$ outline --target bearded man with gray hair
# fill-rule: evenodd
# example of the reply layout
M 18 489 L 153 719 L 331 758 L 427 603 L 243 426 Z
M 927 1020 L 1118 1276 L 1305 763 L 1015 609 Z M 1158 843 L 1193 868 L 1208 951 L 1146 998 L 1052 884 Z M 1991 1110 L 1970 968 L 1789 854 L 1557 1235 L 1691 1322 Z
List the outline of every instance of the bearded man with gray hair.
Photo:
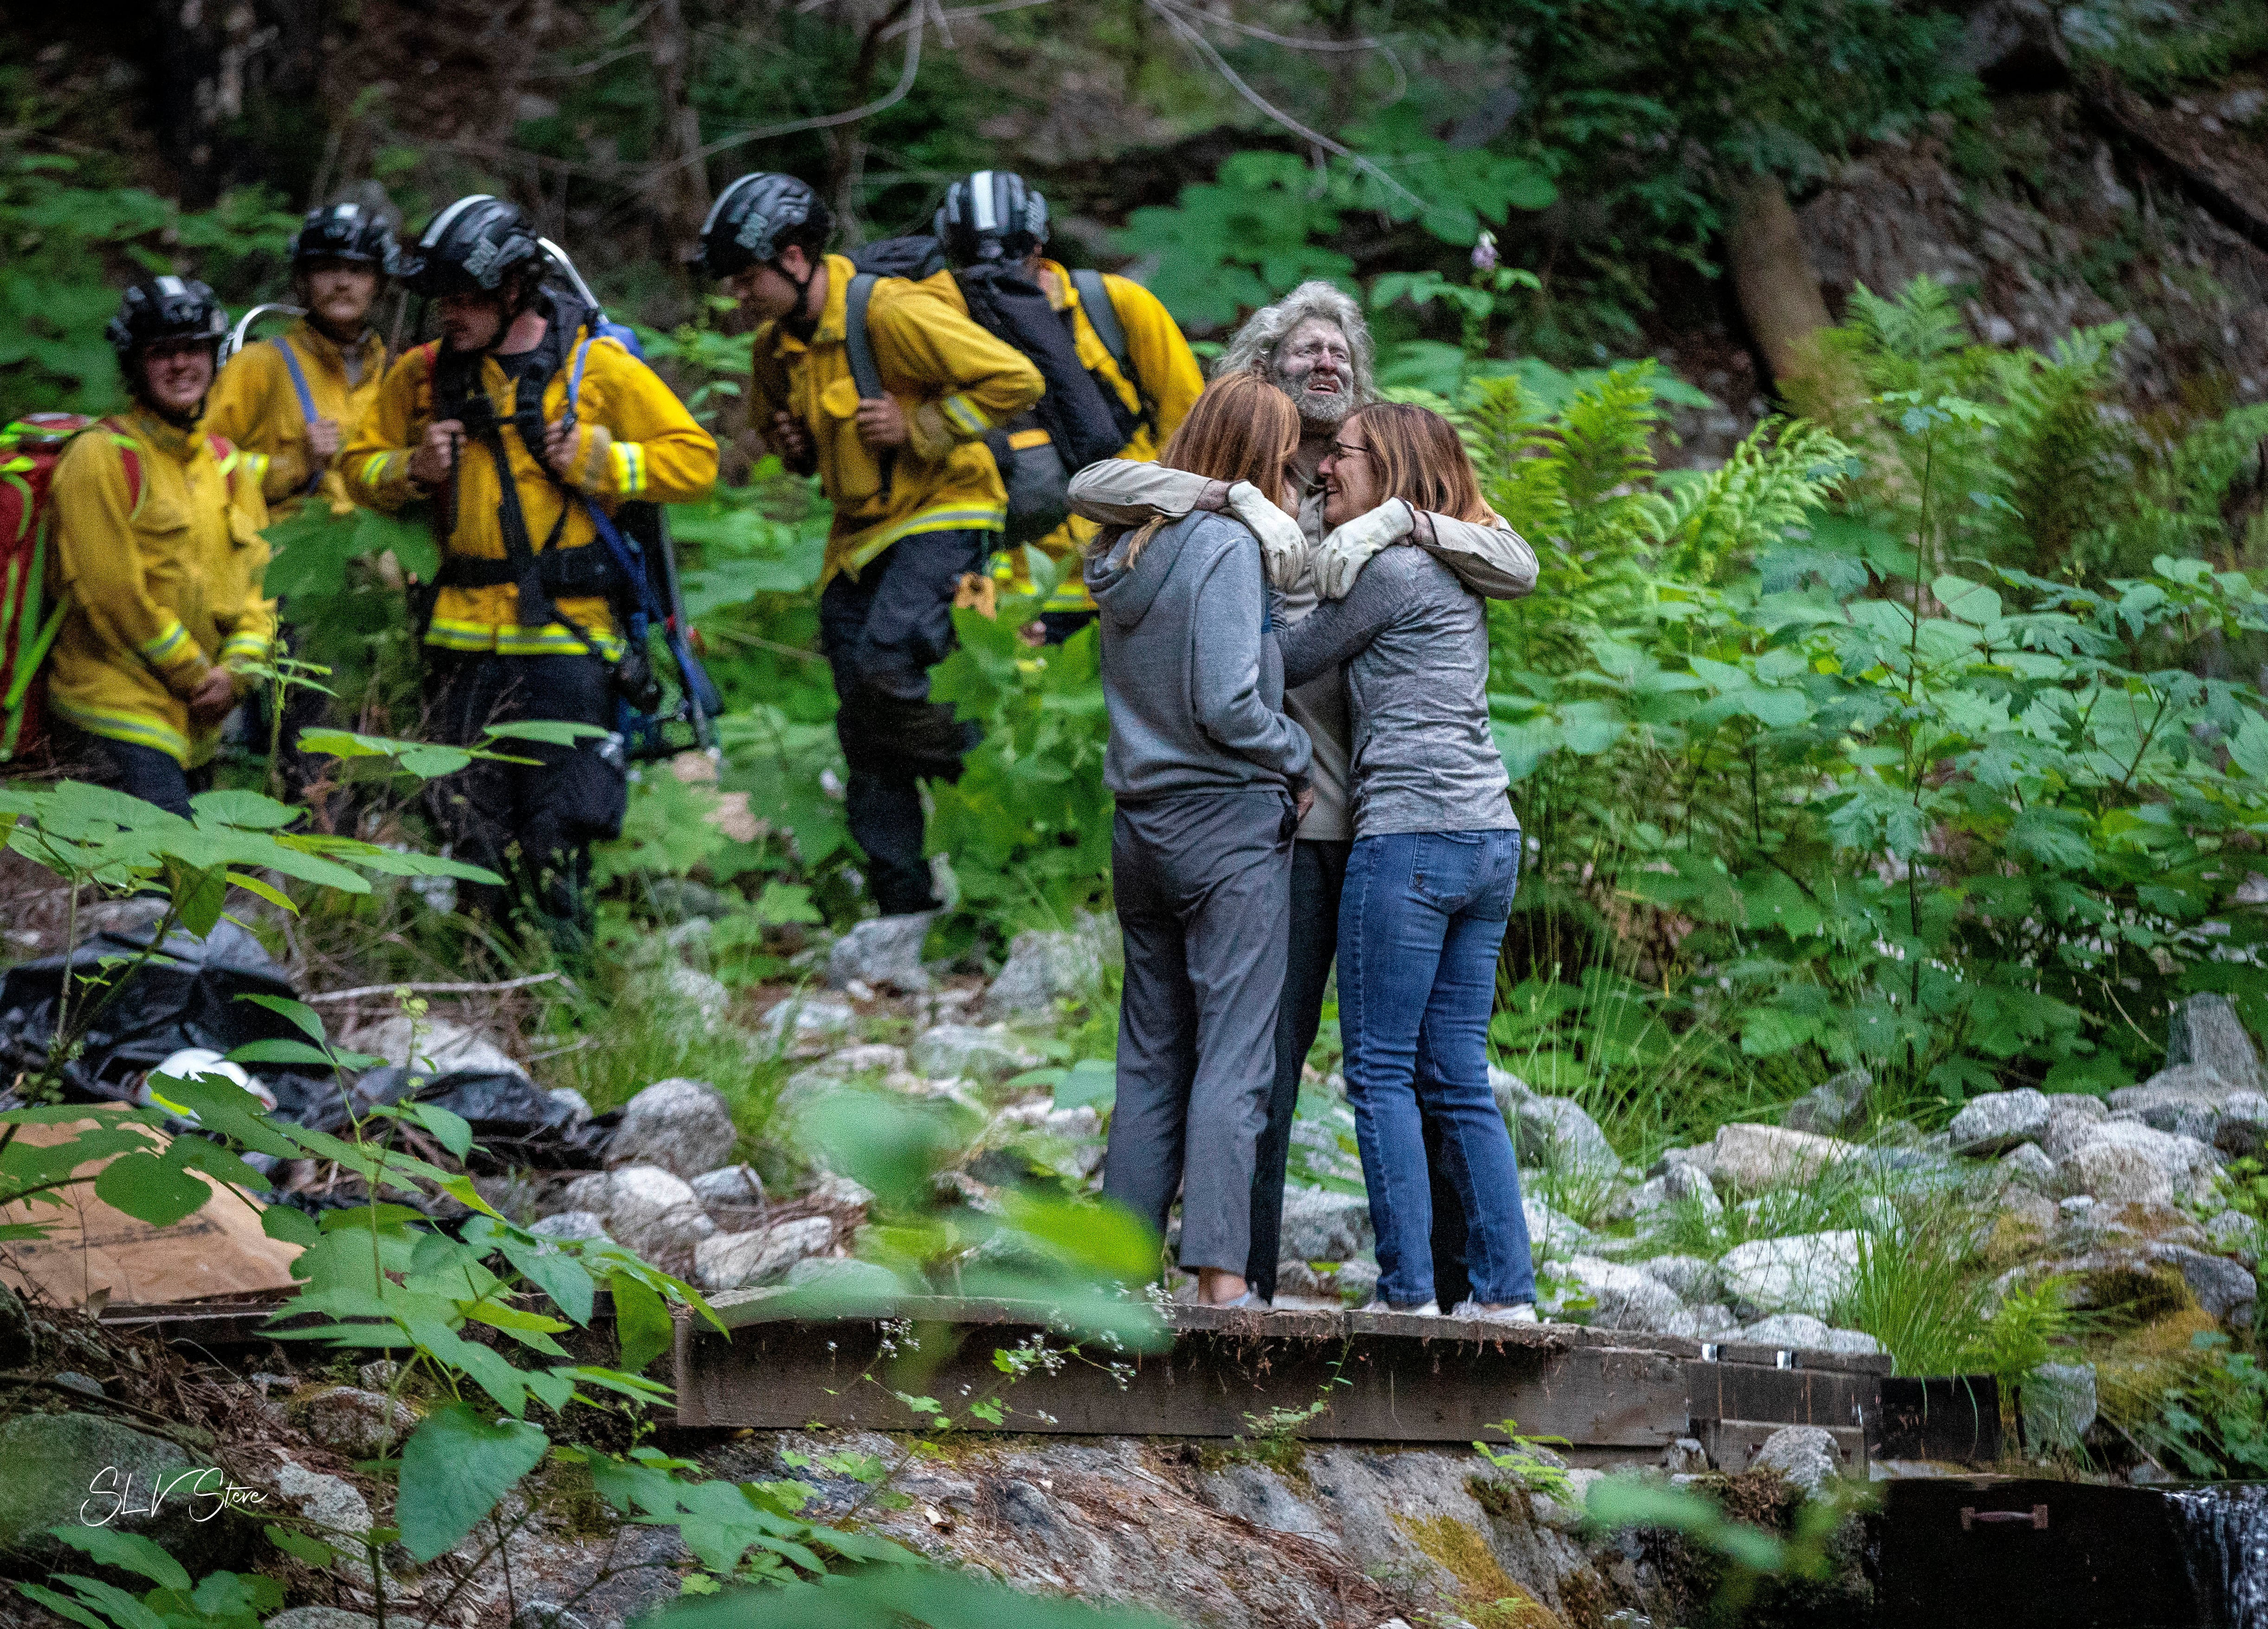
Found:
M 1373 341 L 1356 300 L 1331 283 L 1311 280 L 1255 314 L 1233 334 L 1213 371 L 1216 378 L 1238 371 L 1257 373 L 1290 396 L 1300 416 L 1301 441 L 1289 472 L 1298 502 L 1298 525 L 1271 506 L 1234 511 L 1260 538 L 1278 616 L 1288 625 L 1301 620 L 1324 598 L 1344 598 L 1364 561 L 1383 547 L 1405 540 L 1432 553 L 1479 597 L 1516 598 L 1535 588 L 1538 564 L 1529 545 L 1500 520 L 1491 526 L 1417 510 L 1394 499 L 1329 530 L 1323 520 L 1326 490 L 1319 468 L 1346 417 L 1376 399 Z M 1336 943 L 1339 899 L 1353 836 L 1346 789 L 1352 732 L 1343 674 L 1333 671 L 1285 693 L 1285 708 L 1312 738 L 1314 803 L 1298 828 L 1293 856 L 1292 926 L 1276 1041 L 1276 1067 L 1268 1125 L 1256 1150 L 1248 1285 L 1264 1301 L 1275 1295 L 1285 1166 L 1302 1067 L 1315 1037 Z M 1226 484 L 1159 465 L 1108 459 L 1083 470 L 1070 485 L 1072 510 L 1109 527 L 1232 507 Z M 1436 1287 L 1440 1305 L 1462 1295 L 1462 1213 L 1453 1185 L 1435 1181 Z

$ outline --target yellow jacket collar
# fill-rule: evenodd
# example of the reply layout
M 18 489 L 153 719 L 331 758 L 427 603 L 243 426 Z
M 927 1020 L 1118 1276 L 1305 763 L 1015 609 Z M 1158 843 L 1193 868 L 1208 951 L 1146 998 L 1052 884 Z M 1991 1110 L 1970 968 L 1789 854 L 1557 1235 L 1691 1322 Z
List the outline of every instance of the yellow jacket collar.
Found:
M 197 422 L 185 430 L 172 424 L 138 403 L 125 415 L 122 422 L 140 439 L 155 450 L 185 464 L 207 449 L 201 413 Z
M 361 355 L 365 378 L 374 367 L 382 366 L 384 359 L 384 341 L 374 329 L 366 328 L 362 337 L 351 348 L 342 346 L 314 326 L 308 318 L 302 317 L 287 331 L 288 336 L 301 341 L 303 349 L 343 375 L 345 354 L 350 348 Z
M 1060 263 L 1043 258 L 1040 263 L 1040 272 L 1051 275 L 1052 283 L 1042 280 L 1041 284 L 1043 290 L 1049 292 L 1051 305 L 1057 312 L 1077 308 L 1081 303 L 1079 295 L 1066 268 Z
M 771 325 L 774 356 L 781 357 L 843 341 L 847 325 L 847 295 L 850 281 L 858 274 L 856 267 L 847 256 L 828 254 L 823 260 L 828 279 L 827 295 L 816 328 L 808 342 L 797 339 L 787 328 L 783 319 L 775 319 Z

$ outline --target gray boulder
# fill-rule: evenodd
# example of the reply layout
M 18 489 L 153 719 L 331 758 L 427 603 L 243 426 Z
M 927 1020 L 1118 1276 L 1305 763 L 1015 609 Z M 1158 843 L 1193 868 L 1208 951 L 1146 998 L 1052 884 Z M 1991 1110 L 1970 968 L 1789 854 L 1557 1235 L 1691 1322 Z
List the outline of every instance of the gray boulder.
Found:
M 2176 1266 L 2202 1309 L 2223 1323 L 2242 1326 L 2250 1325 L 2258 1292 L 2255 1275 L 2241 1264 L 2222 1256 L 2174 1244 L 2158 1244 L 2150 1250 L 2151 1256 Z
M 1597 1239 L 1593 1231 L 1562 1214 L 1528 1190 L 1523 1183 L 1522 1208 L 1533 1252 L 1536 1257 L 1561 1259 L 1592 1248 Z
M 2058 1163 L 2095 1134 L 2095 1129 L 2108 1119 L 2110 1106 L 2101 1098 L 2073 1093 L 2052 1097 L 2050 1120 L 2038 1140 L 2050 1162 Z
M 2260 1236 L 2258 1226 L 2250 1217 L 2231 1208 L 2217 1214 L 2205 1224 L 2205 1230 L 2214 1250 L 2223 1254 L 2242 1258 L 2250 1263 L 2257 1256 Z
M 1999 1154 L 2037 1138 L 2046 1130 L 2051 1116 L 2051 1102 L 2045 1095 L 2029 1087 L 1980 1095 L 1967 1103 L 1947 1127 L 1953 1152 L 1979 1157 Z
M 697 1014 L 703 1025 L 712 1032 L 725 1024 L 733 1001 L 730 989 L 713 975 L 681 964 L 669 966 L 661 973 L 660 985 L 673 1001 Z
M 804 1257 L 790 1266 L 781 1281 L 788 1289 L 818 1287 L 831 1294 L 853 1296 L 887 1296 L 906 1293 L 906 1288 L 889 1269 L 878 1264 L 850 1258 L 815 1255 Z
M 2213 1161 L 2210 1150 L 2194 1138 L 2161 1132 L 2139 1122 L 2106 1120 L 2057 1164 L 2058 1178 L 2068 1194 L 2085 1194 L 2109 1204 L 2146 1203 L 2169 1206 Z
M 304 1516 L 342 1534 L 366 1533 L 376 1524 L 365 1499 L 351 1484 L 338 1477 L 315 1472 L 286 1457 L 277 1467 L 275 1479 L 277 1491 Z M 372 1585 L 366 1554 L 347 1545 L 339 1545 L 337 1565 L 365 1589 Z
M 1576 1256 L 1567 1266 L 1594 1303 L 1580 1316 L 1594 1327 L 1673 1334 L 1692 1333 L 1692 1318 L 1675 1293 L 1659 1279 L 1640 1269 L 1587 1256 Z
M 247 1551 L 255 1530 L 234 1506 L 216 1513 L 217 1495 L 228 1479 L 209 1461 L 167 1441 L 92 1414 L 24 1413 L 0 1423 L 0 1552 L 33 1569 L 76 1562 L 69 1570 L 81 1570 L 86 1559 L 48 1534 L 51 1527 L 105 1517 L 101 1524 L 152 1539 L 180 1560 L 194 1578 L 216 1568 L 233 1567 Z
M 1376 1244 L 1367 1198 L 1359 1194 L 1345 1194 L 1322 1188 L 1291 1185 L 1285 1192 L 1278 1256 L 1304 1262 L 1347 1262 L 1373 1251 Z
M 296 1393 L 290 1410 L 309 1438 L 350 1459 L 370 1459 L 383 1451 L 396 1451 L 418 1422 L 416 1412 L 400 1399 L 358 1387 L 332 1386 Z
M 526 1075 L 521 1066 L 489 1034 L 444 1018 L 428 1016 L 414 1021 L 409 1015 L 396 1014 L 352 1030 L 340 1038 L 341 1048 L 379 1056 L 391 1063 L 406 1064 L 421 1070 L 430 1067 L 435 1075 L 457 1071 Z
M 1516 1077 L 1500 1070 L 1491 1070 L 1491 1082 L 1521 1165 L 1559 1170 L 1616 1173 L 1622 1163 L 1607 1137 L 1586 1110 L 1572 1098 L 1535 1093 Z
M 1691 1302 L 1705 1302 L 1714 1300 L 1721 1291 L 1714 1264 L 1700 1257 L 1687 1255 L 1663 1255 L 1639 1262 L 1638 1267 L 1667 1286 L 1680 1300 Z
M 2221 1119 L 2233 1112 L 2251 1120 L 2268 1112 L 2268 1104 L 2256 1088 L 2239 1087 L 2210 1065 L 2187 1063 L 2169 1067 L 2138 1085 L 2112 1092 L 2110 1101 L 2114 1115 L 2132 1115 L 2154 1128 L 2212 1142 Z
M 729 1161 L 739 1134 L 723 1095 L 705 1082 L 674 1077 L 649 1086 L 632 1097 L 608 1147 L 608 1161 L 615 1166 L 652 1166 L 688 1178 L 713 1170 Z
M 1009 956 L 987 992 L 983 1010 L 989 1017 L 1052 1016 L 1058 1001 L 1082 999 L 1100 987 L 1106 966 L 1120 959 L 1120 942 L 1115 923 L 1099 915 L 1082 913 L 1068 930 L 1032 930 L 1018 935 L 1011 943 Z
M 585 1210 L 563 1210 L 544 1217 L 531 1224 L 526 1230 L 537 1236 L 567 1241 L 607 1237 L 604 1219 L 597 1213 Z
M 2020 1389 L 2021 1415 L 2026 1445 L 2035 1449 L 2068 1451 L 2079 1449 L 2098 1413 L 2096 1373 L 2093 1364 L 2043 1364 L 2024 1378 Z
M 765 1201 L 765 1191 L 760 1176 L 752 1166 L 741 1163 L 711 1170 L 691 1178 L 689 1185 L 703 1205 L 745 1207 L 761 1207 Z
M 2268 1097 L 2252 1093 L 2236 1093 L 2224 1102 L 2220 1119 L 2213 1126 L 2211 1140 L 2215 1148 L 2232 1157 L 2258 1158 L 2268 1147 Z
M 564 1192 L 568 1207 L 598 1214 L 613 1239 L 648 1260 L 663 1251 L 692 1247 L 718 1230 L 690 1185 L 675 1174 L 652 1166 L 631 1166 L 576 1178 Z
M 826 984 L 832 989 L 843 990 L 857 982 L 874 988 L 889 987 L 909 994 L 928 991 L 932 982 L 921 962 L 922 947 L 939 913 L 925 912 L 879 917 L 860 921 L 837 940 L 829 950 Z
M 1832 1433 L 1822 1427 L 1787 1426 L 1770 1435 L 1751 1461 L 1749 1469 L 1775 1471 L 1808 1497 L 1816 1496 L 1822 1488 L 1842 1472 L 1842 1457 Z
M 1741 1340 L 1786 1349 L 1797 1349 L 1852 1355 L 1878 1354 L 1882 1349 L 1874 1338 L 1862 1332 L 1833 1328 L 1819 1318 L 1804 1313 L 1781 1313 L 1746 1324 L 1737 1333 Z
M 1004 1023 L 987 1026 L 939 1024 L 920 1033 L 909 1049 L 909 1062 L 916 1074 L 932 1079 L 995 1080 L 1038 1067 L 1042 1059 L 1011 1036 Z
M 2025 1141 L 2012 1149 L 1999 1161 L 1999 1170 L 2012 1182 L 2044 1194 L 2052 1186 L 2055 1177 L 2055 1165 L 2037 1142 Z
M 1719 1127 L 1713 1141 L 1709 1169 L 1712 1181 L 1740 1192 L 1810 1182 L 1826 1169 L 1865 1152 L 1852 1143 L 1777 1126 L 1749 1123 L 1731 1123 Z
M 695 1273 L 703 1287 L 712 1292 L 769 1284 L 783 1278 L 795 1263 L 828 1250 L 836 1229 L 832 1217 L 808 1216 L 780 1222 L 755 1231 L 715 1234 L 699 1242 L 695 1250 Z
M 849 1003 L 798 994 L 776 1005 L 765 1014 L 758 1027 L 759 1034 L 774 1045 L 800 1052 L 823 1046 L 826 1041 L 851 1033 L 858 1016 Z
M 2268 1080 L 2264 1078 L 2259 1055 L 2251 1037 L 2227 997 L 2216 993 L 2202 993 L 2191 995 L 2175 1007 L 2169 1016 L 2167 1062 L 2169 1068 L 2184 1065 L 2203 1066 L 2241 1091 L 2259 1092 L 2268 1089 Z
M 1691 1163 L 1676 1162 L 1671 1163 L 1660 1179 L 1663 1182 L 1665 1196 L 1673 1203 L 1690 1201 L 1697 1204 L 1703 1216 L 1712 1222 L 1722 1216 L 1724 1207 L 1705 1168 Z
M 1851 1229 L 1753 1241 L 1730 1250 L 1719 1264 L 1719 1277 L 1734 1307 L 1755 1307 L 1759 1312 L 1804 1311 L 1825 1317 L 1852 1286 L 1859 1266 L 1859 1234 Z
M 571 1124 L 579 1126 L 593 1119 L 593 1112 L 586 1098 L 576 1089 L 563 1086 L 552 1089 L 546 1094 L 549 1100 L 569 1112 L 572 1118 Z
M 1782 1113 L 1781 1125 L 1786 1128 L 1830 1137 L 1842 1136 L 1862 1129 L 1867 1119 L 1867 1097 L 1874 1082 L 1870 1072 L 1859 1068 L 1835 1075 L 1795 1101 Z

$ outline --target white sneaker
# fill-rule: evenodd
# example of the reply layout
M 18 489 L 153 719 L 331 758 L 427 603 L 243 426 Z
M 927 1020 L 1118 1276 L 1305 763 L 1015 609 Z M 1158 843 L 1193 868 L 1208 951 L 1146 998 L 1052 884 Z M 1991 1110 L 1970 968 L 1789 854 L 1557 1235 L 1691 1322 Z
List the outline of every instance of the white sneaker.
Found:
M 1440 1317 L 1440 1312 L 1437 1301 L 1432 1299 L 1417 1304 L 1395 1304 L 1380 1298 L 1360 1309 L 1364 1312 L 1392 1313 L 1407 1316 Z
M 1471 1300 L 1458 1302 L 1449 1316 L 1456 1318 L 1521 1324 L 1535 1324 L 1540 1322 L 1535 1304 L 1529 1302 L 1499 1304 L 1483 1303 Z

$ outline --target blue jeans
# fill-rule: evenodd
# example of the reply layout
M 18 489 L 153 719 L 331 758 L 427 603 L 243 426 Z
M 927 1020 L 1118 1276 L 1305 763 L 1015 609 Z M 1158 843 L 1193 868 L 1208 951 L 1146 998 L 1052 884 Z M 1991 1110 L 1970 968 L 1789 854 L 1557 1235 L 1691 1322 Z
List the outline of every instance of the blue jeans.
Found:
M 1521 837 L 1516 830 L 1387 834 L 1357 840 L 1351 853 L 1341 903 L 1337 965 L 1345 1071 L 1377 1239 L 1381 1298 L 1399 1304 L 1433 1298 L 1432 1218 L 1424 1125 L 1430 1119 L 1439 1128 L 1440 1154 L 1469 1224 L 1467 1256 L 1473 1298 L 1492 1305 L 1535 1300 L 1535 1282 L 1513 1145 L 1488 1082 L 1485 1042 L 1495 990 L 1495 970 L 1518 877 Z

